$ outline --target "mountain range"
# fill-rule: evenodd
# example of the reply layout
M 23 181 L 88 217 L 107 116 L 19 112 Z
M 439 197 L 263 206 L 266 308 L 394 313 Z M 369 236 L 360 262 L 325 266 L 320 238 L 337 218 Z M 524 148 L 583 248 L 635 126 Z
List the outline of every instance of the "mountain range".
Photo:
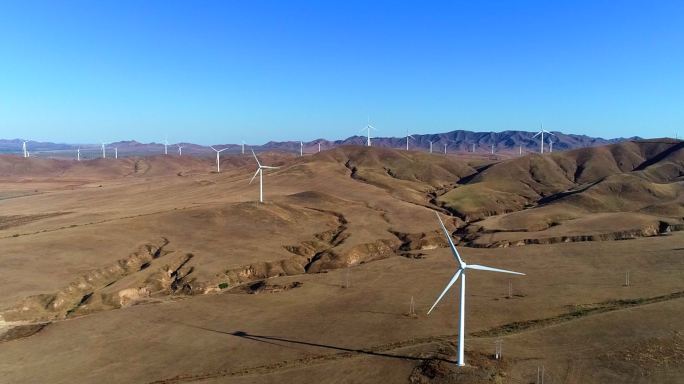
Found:
M 445 148 L 449 152 L 464 152 L 473 151 L 483 153 L 491 152 L 493 145 L 496 152 L 539 151 L 540 147 L 539 137 L 533 138 L 536 132 L 520 131 L 486 132 L 477 132 L 462 130 L 456 130 L 451 132 L 431 134 L 414 134 L 409 140 L 409 149 L 429 151 L 432 142 L 433 152 L 444 152 Z M 60 157 L 71 156 L 71 152 L 81 147 L 81 158 L 99 157 L 101 153 L 101 144 L 73 144 L 44 142 L 28 140 L 27 145 L 30 153 L 37 156 Z M 549 150 L 549 136 L 553 142 L 553 150 L 565 150 L 610 144 L 629 140 L 640 139 L 639 137 L 606 139 L 584 135 L 568 134 L 553 131 L 553 136 L 545 135 L 545 151 Z M 109 153 L 116 147 L 120 156 L 141 156 L 164 153 L 164 143 L 142 143 L 132 140 L 115 142 L 105 144 Z M 345 145 L 365 145 L 367 140 L 365 136 L 356 135 L 342 140 L 334 140 L 318 139 L 301 143 L 305 153 L 317 152 L 319 148 L 323 150 Z M 261 145 L 246 144 L 245 148 L 251 148 L 257 151 L 273 151 L 300 152 L 300 141 L 270 141 Z M 213 153 L 210 147 L 191 143 L 184 142 L 169 144 L 168 151 L 170 155 L 178 152 L 178 143 L 182 148 L 183 153 L 195 155 L 208 155 Z M 406 148 L 406 137 L 371 137 L 372 146 L 391 148 Z M 23 139 L 0 139 L 0 153 L 21 155 Z M 242 144 L 216 144 L 216 148 L 228 148 L 227 153 L 237 153 L 242 151 Z

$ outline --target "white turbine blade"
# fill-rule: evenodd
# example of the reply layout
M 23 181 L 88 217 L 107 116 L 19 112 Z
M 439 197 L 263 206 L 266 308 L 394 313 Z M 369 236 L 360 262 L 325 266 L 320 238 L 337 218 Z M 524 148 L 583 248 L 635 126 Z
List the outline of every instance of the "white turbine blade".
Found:
M 258 173 L 259 173 L 260 169 L 257 169 L 257 170 L 254 175 L 251 179 L 249 183 L 250 184 L 251 184 L 253 180 L 254 180 Z
M 260 166 L 261 168 L 266 169 L 278 169 L 281 167 L 265 166 Z
M 548 131 L 545 131 L 545 133 L 552 136 L 556 136 L 556 135 Z
M 219 153 L 228 149 L 229 148 L 226 148 L 222 149 L 218 151 Z
M 430 309 L 427 313 L 429 315 L 443 297 L 451 287 L 457 281 L 459 277 L 462 272 L 462 268 L 459 268 L 437 299 Z
M 209 146 L 212 150 L 217 151 L 213 146 Z
M 506 273 L 520 275 L 526 275 L 523 273 L 506 270 L 489 267 L 480 265 L 472 264 L 470 264 L 466 266 L 467 269 L 471 269 L 487 271 L 496 272 Z
M 368 123 L 368 127 L 373 130 L 377 130 L 375 127 L 369 124 Z
M 446 228 L 439 215 L 436 211 L 436 216 L 437 216 L 445 235 L 447 238 L 449 243 L 452 250 L 452 252 L 459 262 L 460 266 L 464 264 L 451 238 L 451 234 L 449 232 Z
M 254 149 L 251 150 L 256 161 L 259 167 L 261 167 L 261 165 L 254 151 L 252 150 Z
M 542 132 L 541 131 L 532 136 L 532 138 L 534 138 L 541 134 Z

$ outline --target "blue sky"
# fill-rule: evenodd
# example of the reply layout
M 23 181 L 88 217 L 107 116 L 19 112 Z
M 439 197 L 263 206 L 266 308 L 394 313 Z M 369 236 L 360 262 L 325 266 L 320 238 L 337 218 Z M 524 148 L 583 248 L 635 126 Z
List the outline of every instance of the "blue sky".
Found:
M 640 135 L 646 137 L 684 135 L 684 1 L 492 1 L 488 2 L 332 1 L 29 1 L 0 1 L 0 138 L 22 137 L 62 142 L 92 142 L 134 139 L 141 141 L 190 141 L 204 144 L 246 141 L 257 144 L 272 140 L 308 140 L 321 137 L 339 139 L 358 133 L 369 115 L 380 136 L 441 132 L 459 129 L 484 131 L 533 130 L 543 121 L 547 129 L 607 137 Z

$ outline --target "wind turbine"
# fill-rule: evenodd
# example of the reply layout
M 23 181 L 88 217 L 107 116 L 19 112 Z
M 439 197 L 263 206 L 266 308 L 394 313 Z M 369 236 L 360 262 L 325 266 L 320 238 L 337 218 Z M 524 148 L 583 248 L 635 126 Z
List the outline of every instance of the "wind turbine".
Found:
M 447 152 L 447 149 L 448 143 L 444 143 L 444 153 L 446 156 Z
M 102 154 L 102 158 L 106 158 L 106 156 L 105 143 L 102 143 L 101 146 Z
M 209 147 L 214 150 L 216 153 L 216 157 L 217 173 L 220 173 L 220 153 L 225 150 L 229 148 L 227 146 L 226 148 L 219 150 L 216 149 L 212 146 Z
M 519 148 L 519 156 L 522 156 L 522 145 L 520 145 Z
M 167 155 L 168 155 L 168 142 L 167 137 L 165 137 L 164 144 L 164 154 Z
M 321 144 L 319 141 L 318 146 L 318 151 L 320 154 L 321 150 Z
M 258 174 L 260 178 L 259 182 L 260 184 L 260 195 L 259 200 L 262 204 L 263 202 L 263 169 L 277 169 L 280 167 L 265 166 L 260 163 L 256 155 L 252 149 L 252 151 L 253 155 L 257 163 L 258 167 L 258 168 L 254 175 L 250 181 L 249 184 L 251 184 L 254 179 L 257 175 Z
M 549 152 L 552 153 L 553 151 L 553 141 L 550 136 L 549 139 Z
M 23 141 L 22 144 L 23 157 L 26 158 L 30 157 L 29 156 L 27 148 L 27 141 Z
M 408 132 L 408 130 L 407 128 L 406 144 L 406 148 L 407 152 L 409 149 L 409 138 L 416 140 L 415 139 L 412 135 L 411 136 Z
M 113 148 L 115 149 L 115 159 L 118 159 L 118 147 Z
M 245 152 L 245 142 L 246 141 L 242 140 L 242 145 L 241 143 L 242 149 L 242 153 L 244 156 Z
M 300 157 L 304 156 L 303 155 L 303 143 L 304 142 L 300 141 Z
M 495 146 L 493 143 L 491 146 L 491 152 L 492 156 L 494 154 Z
M 78 161 L 82 160 L 80 158 L 80 147 L 78 147 L 77 152 L 77 161 Z
M 429 143 L 429 153 L 433 153 L 433 141 L 429 140 L 428 139 Z
M 486 266 L 473 264 L 466 264 L 461 258 L 451 238 L 451 236 L 441 219 L 438 213 L 436 214 L 445 235 L 448 241 L 453 255 L 459 264 L 458 269 L 428 312 L 428 316 L 450 288 L 455 284 L 459 277 L 461 277 L 460 300 L 459 340 L 458 365 L 465 366 L 464 355 L 465 316 L 465 306 L 466 270 L 478 270 L 524 275 L 523 273 L 494 268 Z
M 543 124 L 541 124 L 541 127 L 539 132 L 532 137 L 533 138 L 538 137 L 536 136 L 541 135 L 540 140 L 540 153 L 543 154 L 544 152 L 544 133 L 546 133 L 550 135 L 555 136 L 550 132 L 543 129 Z
M 367 132 L 367 146 L 370 147 L 371 145 L 371 138 L 370 133 L 372 128 L 372 130 L 378 130 L 370 124 L 369 119 L 368 122 L 366 126 L 361 131 L 362 133 L 365 129 Z
M 472 147 L 472 152 L 475 153 L 475 146 L 476 146 L 473 142 Z
M 182 156 L 182 148 L 185 148 L 179 144 L 177 144 L 179 155 L 179 157 Z

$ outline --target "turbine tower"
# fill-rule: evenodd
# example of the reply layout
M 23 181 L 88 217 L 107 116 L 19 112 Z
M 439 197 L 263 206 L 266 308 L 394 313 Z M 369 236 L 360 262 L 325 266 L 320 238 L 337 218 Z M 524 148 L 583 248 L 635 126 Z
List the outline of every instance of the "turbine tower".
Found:
M 242 145 L 241 143 L 242 151 L 243 156 L 245 153 L 245 142 L 246 141 L 242 140 Z
M 433 141 L 429 140 L 429 153 L 433 153 Z
M 321 150 L 321 144 L 319 141 L 318 146 L 318 151 L 320 154 Z
M 102 143 L 101 146 L 102 154 L 102 158 L 106 158 L 106 156 L 105 143 Z
M 537 137 L 537 136 L 541 135 L 540 140 L 540 153 L 543 154 L 544 152 L 544 133 L 554 136 L 551 132 L 544 130 L 543 125 L 542 123 L 541 126 L 541 127 L 539 132 L 532 137 L 533 138 Z
M 260 180 L 259 178 L 260 189 L 259 202 L 263 203 L 263 169 L 277 169 L 280 167 L 265 166 L 260 163 L 256 155 L 252 149 L 252 151 L 253 155 L 257 163 L 258 167 L 258 168 L 254 175 L 250 181 L 249 184 L 251 184 L 254 179 L 257 175 L 258 173 Z
M 361 131 L 361 132 L 366 131 L 367 133 L 367 146 L 370 147 L 371 145 L 371 134 L 370 136 L 371 130 L 377 130 L 376 128 L 371 125 L 369 119 L 366 127 L 364 127 Z
M 548 139 L 549 143 L 549 152 L 552 153 L 553 151 L 553 141 L 550 136 Z
M 118 147 L 113 148 L 115 149 L 115 159 L 118 159 Z
M 415 139 L 415 138 L 407 132 L 409 131 L 407 129 L 406 144 L 406 149 L 408 152 L 409 148 L 409 138 L 416 140 Z
M 29 157 L 27 147 L 27 141 L 23 141 L 22 144 L 23 157 L 26 158 L 28 158 Z
M 300 157 L 304 156 L 303 155 L 303 143 L 304 142 L 300 141 Z
M 447 149 L 448 143 L 444 143 L 444 153 L 446 156 L 447 152 Z
M 78 147 L 77 152 L 77 161 L 80 161 L 81 160 L 80 155 L 80 147 Z
M 168 155 L 168 141 L 166 136 L 165 135 L 164 144 L 164 154 L 167 155 Z
M 178 144 L 177 147 L 178 147 L 179 157 L 183 156 L 182 155 L 182 148 L 184 148 L 184 147 Z
M 465 366 L 464 353 L 465 318 L 465 306 L 466 270 L 478 270 L 523 275 L 523 273 L 494 268 L 486 266 L 473 264 L 466 264 L 461 258 L 451 238 L 449 231 L 447 230 L 438 213 L 436 213 L 438 219 L 445 235 L 449 243 L 453 256 L 459 264 L 458 269 L 428 312 L 428 316 L 450 288 L 455 284 L 459 277 L 461 277 L 460 298 L 459 342 L 458 347 L 458 366 Z
M 213 146 L 210 146 L 210 148 L 214 150 L 216 153 L 216 157 L 217 173 L 220 173 L 220 153 L 225 150 L 229 148 L 227 147 L 220 150 L 215 149 Z

